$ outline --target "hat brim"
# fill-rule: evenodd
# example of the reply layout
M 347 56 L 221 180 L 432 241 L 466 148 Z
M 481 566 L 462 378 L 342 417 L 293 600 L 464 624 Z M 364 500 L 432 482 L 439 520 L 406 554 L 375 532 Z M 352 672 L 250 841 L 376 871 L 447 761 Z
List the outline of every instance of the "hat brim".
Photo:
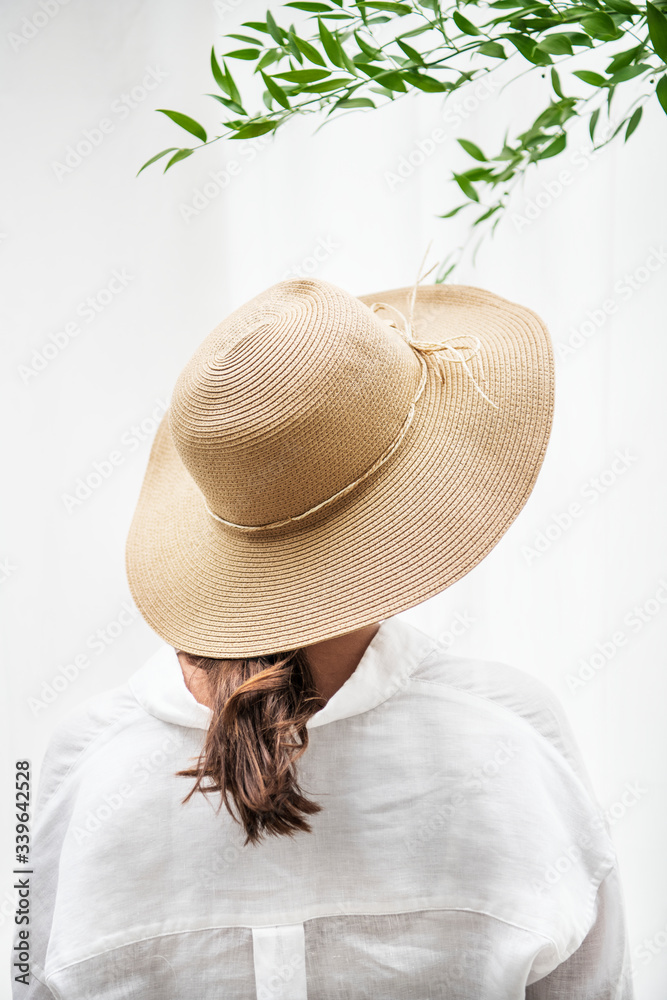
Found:
M 127 542 L 126 565 L 130 591 L 143 617 L 158 635 L 178 649 L 197 655 L 237 658 L 289 650 L 349 632 L 404 611 L 441 592 L 474 568 L 500 540 L 526 503 L 543 461 L 552 423 L 554 396 L 554 354 L 546 325 L 533 311 L 482 289 L 458 285 L 437 285 L 418 288 L 413 321 L 416 340 L 438 341 L 451 336 L 478 336 L 483 343 L 484 390 L 499 409 L 486 402 L 461 364 L 447 364 L 444 382 L 430 363 L 427 382 L 406 437 L 387 462 L 345 496 L 307 518 L 286 527 L 246 533 L 217 522 L 205 509 L 202 495 L 177 454 L 165 414 L 155 437 Z M 411 289 L 403 288 L 359 297 L 367 305 L 380 300 L 408 314 Z

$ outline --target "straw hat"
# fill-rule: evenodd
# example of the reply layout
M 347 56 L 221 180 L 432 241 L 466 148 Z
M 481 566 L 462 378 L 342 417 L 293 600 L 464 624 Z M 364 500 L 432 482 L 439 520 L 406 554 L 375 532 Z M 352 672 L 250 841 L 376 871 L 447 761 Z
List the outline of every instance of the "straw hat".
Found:
M 496 544 L 523 508 L 541 467 L 551 427 L 554 390 L 553 350 L 545 324 L 533 311 L 479 288 L 446 284 L 398 289 L 358 298 L 321 279 L 292 279 L 276 284 L 229 315 L 204 340 L 178 378 L 168 410 L 158 428 L 127 541 L 126 562 L 131 593 L 144 619 L 167 643 L 192 654 L 234 658 L 294 649 L 385 619 L 439 593 L 471 570 Z

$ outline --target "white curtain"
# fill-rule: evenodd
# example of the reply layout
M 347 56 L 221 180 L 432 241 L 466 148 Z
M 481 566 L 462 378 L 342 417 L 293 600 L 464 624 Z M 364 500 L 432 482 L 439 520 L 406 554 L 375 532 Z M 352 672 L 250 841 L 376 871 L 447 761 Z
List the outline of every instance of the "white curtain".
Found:
M 217 114 L 208 60 L 211 44 L 224 51 L 223 34 L 265 13 L 257 0 L 146 0 L 6 0 L 2 5 L 3 208 L 0 216 L 4 358 L 2 399 L 5 460 L 0 578 L 4 612 L 3 741 L 7 799 L 2 816 L 4 845 L 12 853 L 14 820 L 9 785 L 15 759 L 31 759 L 35 783 L 46 741 L 55 724 L 87 697 L 124 681 L 153 652 L 157 639 L 132 606 L 124 571 L 124 543 L 154 433 L 177 375 L 200 341 L 233 308 L 284 276 L 313 273 L 359 294 L 411 284 L 429 241 L 432 263 L 455 247 L 466 230 L 466 213 L 446 222 L 435 217 L 459 203 L 448 174 L 470 164 L 455 139 L 468 138 L 493 151 L 508 123 L 521 132 L 544 104 L 534 81 L 460 92 L 457 108 L 432 95 L 409 96 L 376 113 L 351 113 L 317 132 L 314 118 L 288 126 L 274 139 L 216 143 L 163 175 L 160 164 L 134 176 L 148 156 L 188 138 L 154 108 L 184 110 L 215 132 Z M 667 983 L 665 740 L 667 593 L 665 434 L 665 316 L 667 277 L 667 119 L 654 97 L 635 136 L 590 158 L 583 122 L 566 153 L 531 173 L 493 237 L 451 279 L 489 289 L 533 308 L 548 322 L 557 350 L 557 404 L 552 438 L 542 473 L 525 510 L 493 552 L 462 581 L 404 616 L 457 651 L 512 663 L 548 683 L 565 705 L 612 828 L 625 889 L 638 1000 L 663 1000 Z M 0 934 L 7 950 L 15 903 L 7 865 L 0 903 Z

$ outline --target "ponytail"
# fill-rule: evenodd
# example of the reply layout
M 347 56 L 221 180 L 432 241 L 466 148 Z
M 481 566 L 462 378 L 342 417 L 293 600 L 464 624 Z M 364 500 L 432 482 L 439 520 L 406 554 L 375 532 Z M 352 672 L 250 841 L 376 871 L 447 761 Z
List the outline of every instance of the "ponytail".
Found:
M 241 823 L 246 833 L 245 845 L 260 842 L 263 834 L 293 836 L 296 831 L 313 832 L 305 816 L 320 812 L 322 807 L 302 794 L 296 775 L 295 762 L 306 750 L 308 743 L 307 721 L 325 702 L 317 692 L 305 648 L 242 659 L 217 659 L 186 654 L 190 663 L 207 674 L 213 714 L 202 751 L 195 767 L 179 771 L 177 775 L 196 778 L 194 786 L 183 800 L 184 805 L 198 789 L 205 795 L 218 792 L 232 818 Z M 232 801 L 239 815 L 233 814 Z

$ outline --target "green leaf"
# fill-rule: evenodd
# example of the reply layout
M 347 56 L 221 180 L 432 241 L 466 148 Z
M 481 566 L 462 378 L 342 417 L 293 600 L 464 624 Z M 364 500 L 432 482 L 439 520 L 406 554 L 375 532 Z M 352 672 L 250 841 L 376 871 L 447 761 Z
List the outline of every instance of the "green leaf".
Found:
M 539 49 L 550 54 L 559 55 L 571 55 L 573 51 L 570 40 L 566 33 L 558 33 L 545 36 L 538 44 Z
M 610 85 L 607 90 L 607 108 L 609 113 L 613 96 L 615 92 L 615 87 Z
M 530 149 L 535 148 L 540 146 L 542 142 L 550 138 L 548 134 L 543 132 L 539 129 L 532 128 L 520 134 L 515 138 L 523 145 L 524 151 Z
M 476 226 L 490 217 L 502 208 L 502 204 L 498 203 L 490 208 L 476 219 L 471 225 Z
M 266 51 L 255 67 L 254 73 L 260 71 L 268 66 L 280 61 L 282 59 L 283 55 L 281 51 L 277 49 L 270 49 Z
M 453 179 L 456 181 L 463 192 L 469 199 L 479 202 L 479 197 L 475 189 L 468 179 L 461 175 L 453 173 Z
M 412 13 L 412 8 L 406 4 L 395 2 L 388 2 L 388 0 L 370 0 L 358 0 L 354 5 L 364 10 L 367 7 L 384 11 L 389 11 L 401 16 Z
M 326 65 L 325 61 L 317 50 L 308 42 L 302 39 L 298 36 L 294 34 L 294 41 L 300 50 L 309 61 L 317 65 L 322 66 Z
M 381 67 L 373 65 L 369 63 L 357 62 L 356 67 L 368 76 L 374 78 L 382 72 Z
M 400 73 L 395 71 L 384 71 L 376 76 L 377 82 L 383 87 L 391 91 L 406 92 L 407 90 L 405 83 Z
M 656 86 L 656 94 L 661 105 L 667 115 L 667 74 L 661 77 Z
M 413 62 L 422 67 L 425 65 L 421 54 L 400 39 L 396 39 L 397 44 L 409 59 Z
M 313 2 L 298 2 L 294 2 L 286 3 L 284 6 L 295 8 L 300 10 L 314 13 L 327 12 L 333 9 L 326 4 Z
M 254 60 L 258 58 L 260 54 L 260 50 L 256 49 L 247 48 L 230 51 L 224 54 L 228 58 L 232 58 L 244 60 Z
M 287 34 L 287 46 L 290 52 L 298 62 L 302 66 L 304 59 L 302 53 L 296 43 L 296 35 L 294 26 L 292 24 Z
M 614 130 L 610 138 L 613 139 L 628 122 L 628 118 L 622 120 L 619 124 Z
M 318 27 L 320 39 L 325 52 L 331 63 L 339 68 L 343 68 L 344 64 L 341 54 L 341 47 L 336 37 L 329 30 L 319 17 L 318 20 Z
M 639 8 L 627 0 L 605 0 L 606 7 L 609 7 L 618 12 L 630 15 L 639 15 L 642 13 Z
M 509 146 L 504 145 L 501 153 L 496 156 L 495 159 L 501 161 L 508 160 L 512 160 L 517 162 L 521 159 L 520 152 L 513 151 Z
M 145 168 L 149 166 L 168 153 L 172 152 L 178 148 L 176 147 L 171 147 L 160 152 L 152 157 L 144 163 L 135 176 L 138 176 Z
M 546 53 L 542 52 L 538 49 L 536 44 L 530 37 L 520 34 L 508 34 L 503 36 L 509 41 L 511 41 L 524 58 L 536 65 L 551 65 L 551 57 Z
M 236 102 L 216 94 L 208 94 L 208 95 L 234 112 L 245 116 L 246 112 L 244 108 Z
M 461 173 L 458 176 L 467 180 L 474 182 L 482 180 L 489 182 L 491 182 L 493 175 L 491 170 L 487 167 L 474 167 Z
M 494 176 L 493 180 L 496 185 L 504 183 L 514 176 L 516 166 L 518 161 L 514 161 L 514 163 L 509 165 L 502 171 Z
M 654 4 L 647 0 L 646 9 L 649 34 L 654 50 L 663 62 L 667 62 L 667 18 Z
M 470 202 L 467 202 L 458 206 L 446 213 L 438 216 L 440 218 L 444 219 L 452 217 L 458 213 L 462 209 L 469 206 Z
M 605 71 L 610 74 L 614 73 L 620 69 L 624 68 L 634 62 L 643 52 L 645 47 L 643 43 L 632 48 L 615 54 Z
M 439 272 L 438 273 L 435 280 L 435 283 L 440 284 L 445 282 L 447 278 L 451 273 L 457 265 L 458 261 L 454 261 L 449 267 Z
M 374 102 L 368 98 L 344 98 L 336 103 L 335 107 L 352 108 L 362 108 L 366 107 L 375 108 Z
M 339 77 L 312 84 L 301 88 L 303 93 L 326 93 L 344 87 L 348 87 L 354 81 L 348 77 Z
M 163 113 L 178 125 L 201 140 L 205 144 L 207 140 L 207 134 L 203 127 L 193 119 L 188 116 L 178 112 L 165 109 L 155 109 Z
M 592 141 L 594 141 L 594 135 L 600 113 L 600 108 L 597 108 L 592 114 L 589 123 L 589 133 Z
M 567 31 L 569 32 L 565 32 L 569 38 L 573 46 L 580 46 L 590 48 L 592 48 L 594 44 L 590 36 L 582 32 Z
M 260 39 L 254 38 L 246 35 L 230 33 L 230 34 L 225 35 L 225 37 L 232 38 L 243 42 L 248 43 L 254 46 L 261 45 L 262 43 Z
M 435 279 L 435 283 L 438 284 L 442 283 L 460 262 L 461 254 L 463 248 L 459 246 L 449 253 L 445 258 L 436 273 Z M 447 266 L 453 257 L 453 261 L 447 268 Z
M 422 73 L 403 71 L 403 79 L 408 83 L 420 90 L 424 92 L 431 93 L 443 92 L 452 89 L 452 84 L 447 82 L 442 82 L 432 77 Z
M 551 71 L 551 80 L 553 89 L 557 96 L 564 100 L 564 96 L 561 88 L 560 79 L 556 69 L 552 67 L 550 73 Z
M 188 149 L 184 148 L 179 150 L 174 155 L 168 162 L 165 167 L 164 173 L 173 165 L 191 155 L 195 151 L 192 149 Z
M 580 23 L 584 29 L 591 37 L 603 40 L 609 40 L 621 37 L 622 33 L 618 28 L 610 16 L 601 12 L 596 12 L 582 18 Z
M 296 42 L 296 29 L 293 24 L 290 24 L 287 34 L 287 39 L 286 41 L 287 47 L 299 64 L 301 66 L 303 66 L 303 54 Z
M 261 72 L 261 76 L 270 95 L 281 105 L 286 109 L 290 110 L 290 104 L 285 92 L 272 78 Z
M 252 122 L 243 126 L 236 131 L 234 135 L 230 136 L 231 139 L 241 139 L 257 137 L 275 129 L 278 123 L 273 121 L 269 122 Z
M 292 70 L 274 74 L 275 77 L 299 84 L 308 84 L 322 80 L 330 76 L 330 70 L 301 69 L 299 70 Z
M 584 70 L 573 71 L 573 74 L 584 82 L 595 87 L 602 87 L 606 86 L 607 81 L 599 74 L 592 71 Z
M 633 66 L 627 66 L 622 68 L 611 76 L 610 83 L 614 85 L 632 79 L 649 71 L 654 72 L 653 68 L 649 64 L 641 63 Z
M 454 21 L 461 31 L 469 35 L 481 35 L 482 33 L 479 28 L 461 14 L 458 10 L 454 10 L 452 15 Z
M 380 50 L 372 47 L 355 31 L 354 35 L 361 52 L 369 59 L 375 59 L 379 56 L 382 56 Z
M 459 143 L 466 152 L 475 159 L 479 161 L 487 162 L 487 159 L 479 147 L 470 141 L 463 139 L 457 139 Z
M 553 103 L 538 116 L 533 124 L 533 127 L 539 129 L 549 128 L 555 125 L 560 125 L 569 117 L 574 113 L 569 103 L 565 104 L 560 102 L 555 104 Z
M 243 22 L 241 26 L 244 27 L 248 27 L 260 32 L 270 34 L 269 29 L 265 22 L 249 21 L 251 22 Z
M 345 50 L 341 45 L 341 53 L 342 61 L 346 70 L 355 76 L 359 76 L 356 64 L 349 58 Z
M 227 66 L 223 59 L 223 63 L 225 74 L 225 80 L 227 87 L 227 91 L 232 101 L 240 105 L 242 104 L 241 95 Z
M 562 152 L 566 145 L 567 138 L 564 133 L 560 135 L 538 153 L 531 158 L 534 160 L 540 160 L 557 155 Z
M 211 53 L 211 68 L 214 79 L 217 84 L 224 93 L 228 93 L 226 82 L 216 57 L 214 49 L 212 46 Z
M 629 121 L 624 140 L 626 142 L 639 125 L 642 115 L 643 108 L 640 105 L 633 113 Z
M 419 27 L 403 32 L 400 37 L 403 39 L 414 37 L 416 37 L 428 31 L 433 30 L 433 26 L 429 20 L 428 24 L 424 24 Z
M 277 24 L 271 12 L 267 10 L 266 15 L 266 29 L 276 43 L 282 46 L 284 39 L 284 31 Z
M 505 59 L 506 55 L 504 49 L 498 42 L 488 41 L 483 43 L 478 47 L 477 52 L 483 55 L 486 55 L 495 58 Z

